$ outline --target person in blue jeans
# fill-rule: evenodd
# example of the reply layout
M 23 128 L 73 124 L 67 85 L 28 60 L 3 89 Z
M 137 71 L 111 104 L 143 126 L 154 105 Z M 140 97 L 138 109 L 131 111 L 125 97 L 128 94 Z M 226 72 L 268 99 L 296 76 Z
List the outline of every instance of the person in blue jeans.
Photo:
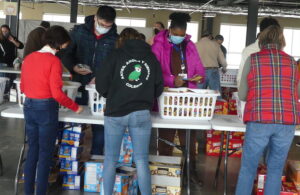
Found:
M 268 154 L 266 160 L 267 168 L 267 172 L 264 195 L 279 195 L 281 187 L 281 177 L 290 146 L 294 136 L 295 128 L 300 122 L 300 105 L 298 101 L 299 97 L 299 73 L 297 65 L 294 59 L 282 50 L 285 45 L 284 35 L 282 29 L 277 25 L 271 25 L 259 34 L 259 45 L 262 51 L 252 54 L 246 61 L 243 70 L 238 94 L 240 100 L 246 101 L 243 121 L 246 123 L 246 131 L 243 149 L 242 161 L 236 189 L 236 195 L 248 195 L 252 194 L 253 182 L 257 172 L 258 162 L 263 153 L 268 146 Z
M 78 113 L 82 112 L 83 108 L 70 99 L 62 90 L 63 83 L 62 80 L 62 65 L 58 57 L 54 54 L 61 49 L 66 47 L 70 41 L 70 38 L 67 31 L 62 26 L 52 26 L 45 34 L 46 45 L 41 50 L 29 54 L 24 60 L 21 73 L 21 90 L 26 96 L 24 106 L 25 132 L 29 147 L 25 163 L 24 171 L 25 185 L 25 195 L 31 195 L 35 194 L 40 195 L 45 195 L 47 191 L 49 173 L 52 162 L 53 154 L 58 127 L 58 103 Z M 34 189 L 36 182 L 36 190 Z
M 151 195 L 151 180 L 148 162 L 149 145 L 152 125 L 150 112 L 155 98 L 159 97 L 163 90 L 163 80 L 161 66 L 152 52 L 150 46 L 144 41 L 140 40 L 140 33 L 131 28 L 126 28 L 121 33 L 117 43 L 117 49 L 110 54 L 105 61 L 102 68 L 96 74 L 96 88 L 99 93 L 106 98 L 106 106 L 104 122 L 105 134 L 105 155 L 103 179 L 104 181 L 104 191 L 105 195 L 112 195 L 115 181 L 116 167 L 119 158 L 122 139 L 127 128 L 132 139 L 134 159 L 137 168 L 138 182 L 142 195 Z

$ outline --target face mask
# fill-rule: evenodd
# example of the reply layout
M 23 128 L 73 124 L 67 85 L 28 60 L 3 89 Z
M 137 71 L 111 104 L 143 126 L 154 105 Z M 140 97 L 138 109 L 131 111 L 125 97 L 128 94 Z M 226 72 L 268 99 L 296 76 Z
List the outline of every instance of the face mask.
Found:
M 105 34 L 111 29 L 109 28 L 105 28 L 101 26 L 96 22 L 96 31 L 100 34 Z
M 178 36 L 170 35 L 170 39 L 172 43 L 177 44 L 175 45 L 182 43 L 185 38 L 186 37 Z
M 160 32 L 159 29 L 155 28 L 154 31 L 155 36 L 156 35 Z
M 5 33 L 3 33 L 3 36 L 6 38 L 10 37 L 9 36 L 9 32 Z

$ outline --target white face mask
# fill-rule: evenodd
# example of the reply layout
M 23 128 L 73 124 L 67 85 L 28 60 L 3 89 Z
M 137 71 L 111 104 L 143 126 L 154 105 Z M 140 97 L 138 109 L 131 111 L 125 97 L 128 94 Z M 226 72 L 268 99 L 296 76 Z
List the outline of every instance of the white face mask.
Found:
M 95 26 L 96 31 L 100 34 L 106 34 L 111 28 L 112 27 L 108 28 L 105 28 L 99 25 L 98 22 L 94 22 L 96 23 L 96 28 Z

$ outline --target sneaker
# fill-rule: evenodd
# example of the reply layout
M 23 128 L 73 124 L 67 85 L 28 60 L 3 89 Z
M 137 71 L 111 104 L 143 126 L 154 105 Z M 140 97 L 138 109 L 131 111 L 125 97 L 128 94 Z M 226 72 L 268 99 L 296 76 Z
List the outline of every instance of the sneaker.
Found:
M 299 147 L 300 147 L 300 142 L 296 143 L 296 146 Z

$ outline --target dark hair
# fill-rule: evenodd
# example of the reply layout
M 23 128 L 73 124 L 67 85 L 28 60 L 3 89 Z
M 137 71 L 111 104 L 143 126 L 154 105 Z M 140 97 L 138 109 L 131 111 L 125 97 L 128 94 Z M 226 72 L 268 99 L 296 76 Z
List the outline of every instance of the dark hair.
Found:
M 141 37 L 140 33 L 136 30 L 132 28 L 126 28 L 124 29 L 123 29 L 116 43 L 116 47 L 119 48 L 120 48 L 125 44 L 123 43 L 127 40 L 134 39 L 141 39 Z
M 47 29 L 50 27 L 50 23 L 46 21 L 42 21 L 40 24 L 40 26 L 41 26 Z
M 7 24 L 3 24 L 2 26 L 1 24 L 1 28 L 6 28 L 10 31 L 11 31 L 9 26 Z
M 188 23 L 191 19 L 190 15 L 186 13 L 176 12 L 172 13 L 169 17 L 169 18 L 171 21 L 170 28 L 178 28 L 186 30 L 187 26 L 187 21 Z
M 155 23 L 160 25 L 162 29 L 163 28 L 164 30 L 165 27 L 163 23 L 159 21 L 155 22 Z
M 97 11 L 97 14 L 96 14 L 98 18 L 106 20 L 108 22 L 114 22 L 116 17 L 116 13 L 115 9 L 109 6 L 100 6 Z
M 260 33 L 259 40 L 259 44 L 260 48 L 262 48 L 267 45 L 270 44 L 274 44 L 278 46 L 280 50 L 283 49 L 286 43 L 285 44 L 285 39 L 283 34 L 283 30 L 277 25 L 271 25 L 262 32 Z
M 200 37 L 207 37 L 212 36 L 212 34 L 209 30 L 205 30 L 202 32 L 202 36 Z
M 146 41 L 146 36 L 142 33 L 140 33 L 140 39 L 144 41 Z
M 71 41 L 71 39 L 68 32 L 64 27 L 56 25 L 50 27 L 46 32 L 44 36 L 45 43 L 48 44 L 51 48 L 55 49 L 60 50 L 60 47 L 64 44 Z
M 260 32 L 261 32 L 267 28 L 272 25 L 276 25 L 280 27 L 280 26 L 277 20 L 274 18 L 270 16 L 271 17 L 267 17 L 263 19 L 260 23 Z
M 216 34 L 215 39 L 218 40 L 224 41 L 224 37 L 221 35 L 217 35 Z

